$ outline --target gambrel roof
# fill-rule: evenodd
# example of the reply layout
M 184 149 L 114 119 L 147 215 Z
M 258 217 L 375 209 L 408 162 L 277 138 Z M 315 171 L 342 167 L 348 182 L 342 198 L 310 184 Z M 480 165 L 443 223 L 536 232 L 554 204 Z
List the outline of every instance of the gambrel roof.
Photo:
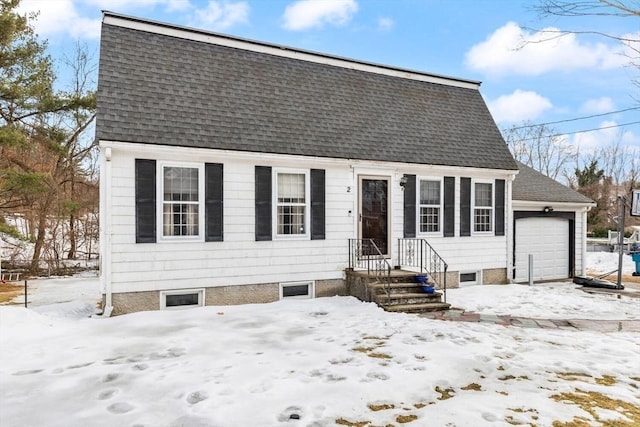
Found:
M 480 83 L 374 64 L 257 42 L 105 12 L 102 29 L 98 93 L 97 139 L 104 140 L 281 154 L 513 170 L 517 167 L 479 92 Z
M 520 170 L 513 183 L 512 198 L 515 201 L 530 201 L 550 203 L 555 202 L 595 205 L 594 201 L 549 177 L 520 162 L 517 162 Z

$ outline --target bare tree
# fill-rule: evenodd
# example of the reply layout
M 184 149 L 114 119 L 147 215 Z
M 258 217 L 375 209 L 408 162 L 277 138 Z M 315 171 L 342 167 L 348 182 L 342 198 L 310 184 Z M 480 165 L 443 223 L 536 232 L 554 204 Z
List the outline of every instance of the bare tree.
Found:
M 617 187 L 623 185 L 629 178 L 628 174 L 631 169 L 633 160 L 638 154 L 635 149 L 623 146 L 621 142 L 621 135 L 618 135 L 617 139 L 608 145 L 601 148 L 597 151 L 597 155 L 600 159 L 600 164 L 604 171 L 605 175 L 611 177 L 613 185 Z
M 515 159 L 552 178 L 555 179 L 564 172 L 573 159 L 574 151 L 571 145 L 553 128 L 546 125 L 535 125 L 528 122 L 526 122 L 521 125 L 502 130 L 506 142 Z

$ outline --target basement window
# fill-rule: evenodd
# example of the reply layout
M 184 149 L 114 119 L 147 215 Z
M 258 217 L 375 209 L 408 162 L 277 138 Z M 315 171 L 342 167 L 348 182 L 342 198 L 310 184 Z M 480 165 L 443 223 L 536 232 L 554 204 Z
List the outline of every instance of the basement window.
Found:
M 459 283 L 461 286 L 466 285 L 472 285 L 479 284 L 479 280 L 478 279 L 481 275 L 477 272 L 460 272 L 459 277 Z
M 161 309 L 176 309 L 194 307 L 200 307 L 204 305 L 204 289 L 196 289 L 194 290 L 186 290 L 164 291 L 160 291 L 160 303 Z
M 314 282 L 302 282 L 280 283 L 280 299 L 307 299 L 314 298 L 315 294 L 315 287 Z

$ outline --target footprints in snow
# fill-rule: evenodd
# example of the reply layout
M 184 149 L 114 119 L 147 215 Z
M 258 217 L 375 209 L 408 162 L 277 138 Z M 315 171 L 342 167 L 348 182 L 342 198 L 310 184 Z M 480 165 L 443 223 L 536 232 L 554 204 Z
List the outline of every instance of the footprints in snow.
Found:
M 187 397 L 187 399 L 186 399 L 189 404 L 194 405 L 207 399 L 208 399 L 208 395 L 206 392 L 200 391 L 195 391 L 197 392 L 190 393 Z
M 131 411 L 136 408 L 132 405 L 126 402 L 116 402 L 116 403 L 109 405 L 107 408 L 108 411 L 114 414 L 123 414 Z

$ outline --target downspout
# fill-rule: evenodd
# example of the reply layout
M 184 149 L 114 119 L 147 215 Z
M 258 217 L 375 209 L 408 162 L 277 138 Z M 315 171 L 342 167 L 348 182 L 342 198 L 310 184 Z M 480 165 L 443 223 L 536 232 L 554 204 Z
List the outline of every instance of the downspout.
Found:
M 103 269 L 102 273 L 103 281 L 103 288 L 105 292 L 105 305 L 103 311 L 102 317 L 110 317 L 113 310 L 112 299 L 112 162 L 111 164 L 112 150 L 109 146 L 104 149 L 104 175 L 103 186 L 104 204 L 101 209 L 102 223 L 103 224 L 102 231 L 101 242 L 103 242 L 102 263 Z

